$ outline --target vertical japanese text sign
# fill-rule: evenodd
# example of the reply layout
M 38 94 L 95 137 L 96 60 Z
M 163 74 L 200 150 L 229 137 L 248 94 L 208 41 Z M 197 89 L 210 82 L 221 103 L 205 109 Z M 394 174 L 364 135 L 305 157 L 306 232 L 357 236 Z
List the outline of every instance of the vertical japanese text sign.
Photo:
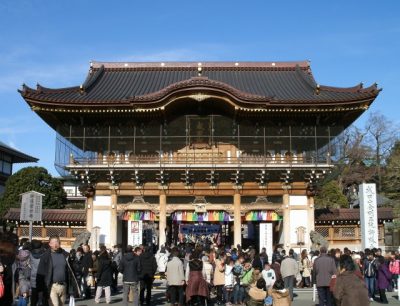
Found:
M 361 233 L 362 249 L 369 248 L 378 248 L 378 224 L 377 209 L 377 205 L 376 184 L 364 184 L 359 185 L 360 214 L 361 224 Z
M 32 191 L 21 194 L 21 203 L 20 220 L 23 221 L 28 221 L 32 222 L 35 221 L 39 222 L 42 221 L 42 198 L 44 195 L 40 193 L 33 191 Z

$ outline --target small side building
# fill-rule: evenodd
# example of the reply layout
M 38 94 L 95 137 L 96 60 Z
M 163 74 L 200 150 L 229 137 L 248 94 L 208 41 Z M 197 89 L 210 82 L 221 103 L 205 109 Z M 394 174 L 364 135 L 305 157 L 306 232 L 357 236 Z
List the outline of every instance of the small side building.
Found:
M 343 208 L 339 209 L 315 209 L 315 230 L 328 240 L 329 244 L 329 248 L 337 248 L 342 249 L 347 246 L 350 250 L 359 251 L 361 250 L 361 241 L 362 237 L 361 234 L 360 213 L 360 209 L 348 209 Z M 383 249 L 390 250 L 393 246 L 385 240 L 385 223 L 389 223 L 393 221 L 393 208 L 378 208 L 378 214 L 379 246 Z
M 14 149 L 11 147 L 0 141 L 0 196 L 4 192 L 5 188 L 5 184 L 8 178 L 12 173 L 12 168 L 13 164 L 18 163 L 26 163 L 37 162 L 38 160 L 37 158 L 33 157 Z

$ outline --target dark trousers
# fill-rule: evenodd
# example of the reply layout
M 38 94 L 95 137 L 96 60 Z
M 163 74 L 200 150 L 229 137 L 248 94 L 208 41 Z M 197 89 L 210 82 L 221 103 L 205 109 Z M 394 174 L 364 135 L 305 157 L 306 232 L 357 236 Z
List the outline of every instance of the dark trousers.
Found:
M 218 285 L 216 286 L 217 294 L 217 303 L 223 303 L 223 299 L 224 285 Z
M 149 277 L 140 281 L 140 304 L 144 305 L 144 296 L 146 290 L 146 305 L 149 306 L 151 302 L 151 291 L 154 278 L 150 277 Z
M 288 276 L 283 279 L 284 281 L 284 285 L 289 291 L 291 300 L 293 301 L 293 289 L 295 278 L 295 276 L 293 275 L 289 276 Z
M 329 286 L 324 286 L 322 287 L 317 287 L 318 296 L 319 302 L 319 306 L 331 306 L 335 305 L 333 303 L 332 295 L 330 291 Z
M 118 270 L 114 270 L 113 273 L 113 277 L 112 284 L 111 288 L 114 293 L 117 292 L 118 288 L 118 278 L 119 272 Z
M 378 289 L 380 297 L 380 302 L 385 303 L 387 304 L 388 302 L 385 291 L 387 290 L 385 289 Z
M 170 296 L 170 301 L 171 305 L 173 305 L 177 303 L 180 305 L 183 305 L 184 301 L 184 295 L 183 286 L 169 286 L 168 288 Z

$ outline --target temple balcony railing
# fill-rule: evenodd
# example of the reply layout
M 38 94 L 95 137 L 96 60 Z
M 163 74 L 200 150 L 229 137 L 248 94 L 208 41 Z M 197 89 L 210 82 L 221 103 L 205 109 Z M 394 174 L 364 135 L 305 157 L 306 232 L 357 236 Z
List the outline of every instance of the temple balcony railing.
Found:
M 317 158 L 313 156 L 309 156 L 292 154 L 282 155 L 278 154 L 265 156 L 266 155 L 244 154 L 238 157 L 233 157 L 220 155 L 194 154 L 188 154 L 142 155 L 109 154 L 104 156 L 99 154 L 96 158 L 77 158 L 70 156 L 69 164 L 64 165 L 67 170 L 78 169 L 105 169 L 109 168 L 118 169 L 143 169 L 156 170 L 161 168 L 177 170 L 187 168 L 188 166 L 192 169 L 206 169 L 211 167 L 215 169 L 236 169 L 239 167 L 242 169 L 253 169 L 268 168 L 277 170 L 282 169 L 308 169 L 312 168 L 329 169 L 334 166 L 329 156 Z

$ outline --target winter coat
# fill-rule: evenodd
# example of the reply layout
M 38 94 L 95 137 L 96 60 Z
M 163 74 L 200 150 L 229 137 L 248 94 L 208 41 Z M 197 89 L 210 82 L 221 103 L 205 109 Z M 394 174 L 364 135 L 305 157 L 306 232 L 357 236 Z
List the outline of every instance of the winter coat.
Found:
M 272 269 L 268 270 L 263 270 L 262 272 L 262 276 L 264 279 L 266 283 L 266 287 L 268 288 L 273 286 L 276 280 L 276 276 L 274 270 Z
M 377 288 L 380 289 L 388 289 L 391 282 L 392 275 L 389 270 L 386 264 L 380 264 L 377 273 Z
M 141 279 L 153 279 L 155 274 L 157 270 L 157 263 L 154 255 L 150 252 L 145 252 L 140 255 L 141 271 Z
M 167 265 L 168 261 L 168 255 L 165 251 L 163 252 L 158 251 L 156 255 L 155 256 L 157 263 L 158 271 L 161 272 L 165 272 L 166 270 Z
M 112 266 L 114 270 L 118 270 L 118 266 L 119 266 L 122 259 L 122 254 L 120 250 L 117 250 L 119 251 L 113 253 L 112 258 Z
M 311 263 L 308 257 L 306 257 L 301 261 L 302 273 L 302 277 L 306 278 L 311 276 Z
M 290 306 L 291 304 L 291 300 L 288 289 L 278 290 L 271 288 L 268 291 L 268 295 L 273 297 L 273 306 Z
M 202 271 L 203 277 L 207 282 L 208 284 L 212 284 L 213 268 L 213 267 L 208 261 L 204 261 L 206 262 L 203 262 L 203 267 Z
M 316 282 L 316 286 L 319 287 L 328 287 L 330 283 L 332 276 L 332 275 L 336 274 L 337 271 L 334 259 L 326 254 L 322 254 L 314 261 L 313 270 L 314 275 L 315 273 Z
M 172 258 L 167 264 L 166 272 L 167 280 L 168 285 L 173 286 L 181 286 L 185 279 L 184 271 L 183 267 L 183 263 L 178 257 L 174 256 Z
M 43 291 L 46 297 L 49 297 L 50 292 L 53 281 L 53 266 L 51 254 L 52 250 L 48 249 L 43 254 L 40 259 L 36 277 L 36 287 L 39 292 Z M 66 259 L 65 271 L 65 275 L 67 287 L 66 291 L 68 295 L 74 295 L 77 291 L 80 295 L 80 290 L 75 277 L 72 269 L 67 259 L 68 253 L 62 249 L 59 249 L 58 253 L 59 252 L 63 254 Z
M 251 300 L 256 301 L 264 301 L 267 295 L 267 292 L 262 289 L 260 289 L 256 287 L 251 287 L 248 293 L 248 294 Z
M 225 286 L 228 287 L 233 287 L 234 283 L 233 266 L 227 265 L 226 264 L 225 271 Z
M 31 272 L 30 280 L 31 288 L 36 288 L 36 279 L 37 271 L 39 266 L 40 258 L 44 252 L 44 249 L 40 248 L 41 249 L 33 249 L 31 252 L 30 258 Z
M 123 275 L 123 282 L 130 283 L 134 282 L 138 282 L 141 274 L 141 265 L 139 256 L 138 256 L 132 253 L 134 252 L 130 252 L 125 254 L 122 258 L 120 265 L 118 269 Z
M 208 298 L 209 294 L 209 290 L 207 282 L 204 279 L 202 275 L 202 271 L 190 271 L 186 289 L 185 294 L 186 292 L 186 302 L 190 301 L 192 296 L 200 296 Z
M 280 270 L 280 264 L 277 262 L 273 262 L 271 265 L 271 269 L 274 270 L 276 278 L 276 280 L 281 280 L 282 278 L 282 276 Z
M 214 286 L 223 285 L 225 285 L 225 275 L 224 270 L 225 272 L 225 266 L 224 262 L 219 259 L 216 259 L 215 261 L 214 278 Z
M 290 276 L 294 276 L 299 272 L 299 268 L 297 263 L 294 259 L 290 257 L 286 257 L 281 263 L 281 274 L 283 278 Z
M 400 260 L 396 259 L 389 261 L 389 271 L 394 275 L 399 275 L 400 273 Z
M 29 294 L 31 287 L 30 281 L 31 273 L 30 252 L 27 250 L 20 250 L 17 256 L 16 266 L 17 268 L 14 275 L 15 279 L 15 282 L 18 283 L 19 289 L 19 293 L 22 297 L 23 294 Z
M 368 291 L 363 281 L 352 271 L 345 271 L 337 276 L 336 280 L 336 284 L 334 289 L 333 294 L 336 300 L 336 306 L 362 306 L 369 305 Z
M 252 277 L 254 269 L 252 268 L 251 268 L 247 270 L 244 270 L 240 278 L 240 281 L 241 285 L 245 286 L 249 286 L 252 281 Z
M 112 285 L 113 279 L 113 272 L 112 263 L 110 259 L 107 254 L 103 254 L 99 256 L 98 261 L 98 268 L 96 276 L 97 278 L 97 285 L 101 287 L 107 287 Z
M 93 263 L 92 254 L 89 250 L 89 252 L 83 254 L 81 261 L 82 261 L 83 271 L 83 275 L 86 276 L 87 276 L 89 272 L 90 271 L 88 270 L 93 268 Z

